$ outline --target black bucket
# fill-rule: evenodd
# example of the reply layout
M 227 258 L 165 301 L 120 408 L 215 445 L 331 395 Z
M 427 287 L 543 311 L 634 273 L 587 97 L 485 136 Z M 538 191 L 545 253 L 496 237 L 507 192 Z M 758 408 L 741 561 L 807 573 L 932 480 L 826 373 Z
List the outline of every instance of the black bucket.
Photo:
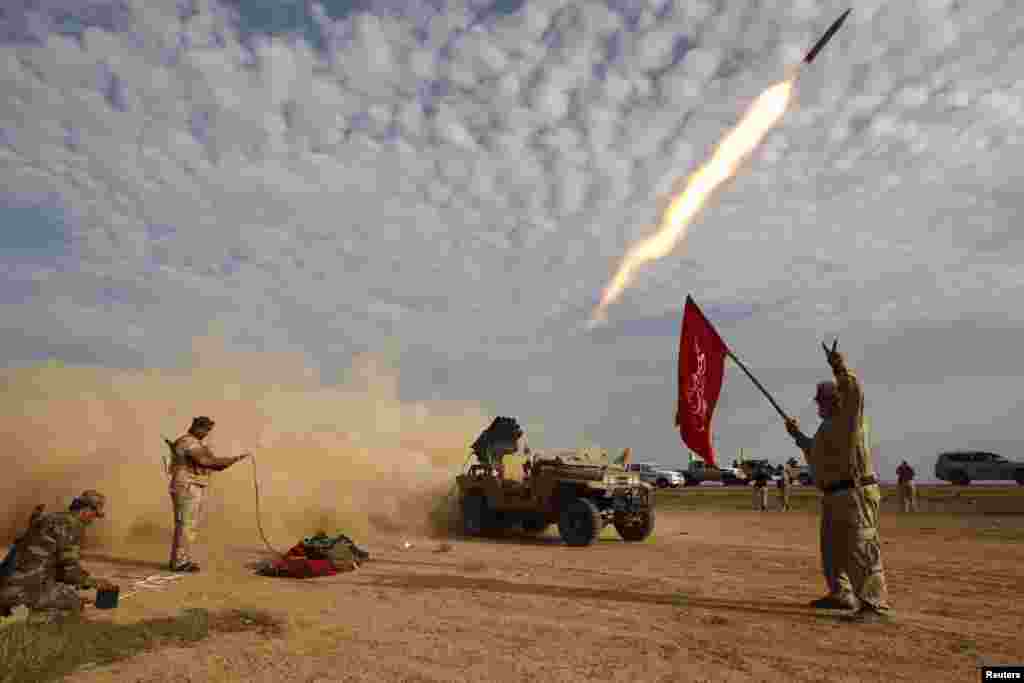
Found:
M 119 587 L 107 590 L 99 590 L 96 595 L 95 606 L 98 609 L 112 609 L 118 607 Z

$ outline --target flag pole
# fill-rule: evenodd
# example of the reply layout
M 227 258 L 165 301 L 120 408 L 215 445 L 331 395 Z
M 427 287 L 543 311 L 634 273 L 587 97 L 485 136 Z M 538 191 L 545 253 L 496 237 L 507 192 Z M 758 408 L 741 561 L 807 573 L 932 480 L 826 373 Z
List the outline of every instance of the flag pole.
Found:
M 710 322 L 690 295 L 687 295 L 687 305 L 692 305 L 697 314 L 702 318 L 707 326 L 714 332 L 722 346 L 725 350 L 725 354 L 737 364 L 769 401 L 783 419 L 788 421 L 789 417 L 759 381 L 754 376 L 745 365 L 732 351 L 720 336 Z M 684 313 L 684 323 L 685 321 L 685 311 Z
M 764 395 L 784 420 L 788 420 L 789 418 L 779 405 L 765 388 L 754 376 L 732 351 L 726 347 L 726 355 L 732 359 L 737 364 Z

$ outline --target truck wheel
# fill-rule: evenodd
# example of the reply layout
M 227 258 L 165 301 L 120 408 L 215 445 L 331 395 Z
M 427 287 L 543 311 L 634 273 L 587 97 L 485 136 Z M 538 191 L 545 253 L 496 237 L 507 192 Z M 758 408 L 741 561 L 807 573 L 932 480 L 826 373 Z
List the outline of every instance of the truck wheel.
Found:
M 593 543 L 603 528 L 603 521 L 597 508 L 590 500 L 583 498 L 577 498 L 569 503 L 561 512 L 558 524 L 560 536 L 567 545 L 577 547 L 587 546 Z
M 463 532 L 468 536 L 479 536 L 484 534 L 488 527 L 488 512 L 486 499 L 482 496 L 478 494 L 472 494 L 465 497 L 462 504 L 462 510 Z
M 639 542 L 647 539 L 653 531 L 655 522 L 655 512 L 653 507 L 641 513 L 630 516 L 621 513 L 616 514 L 614 523 L 616 530 L 624 541 L 631 542 Z
M 970 480 L 965 471 L 955 471 L 951 473 L 950 478 L 951 483 L 961 486 L 967 486 L 970 484 Z
M 656 482 L 657 487 L 660 488 L 666 488 L 670 485 L 669 484 L 668 480 L 664 478 L 659 478 Z
M 1024 469 L 1016 470 L 1015 477 L 1016 482 L 1020 485 L 1024 487 Z
M 528 518 L 522 521 L 522 529 L 525 534 L 532 536 L 537 536 L 543 534 L 549 528 L 550 524 L 543 518 Z

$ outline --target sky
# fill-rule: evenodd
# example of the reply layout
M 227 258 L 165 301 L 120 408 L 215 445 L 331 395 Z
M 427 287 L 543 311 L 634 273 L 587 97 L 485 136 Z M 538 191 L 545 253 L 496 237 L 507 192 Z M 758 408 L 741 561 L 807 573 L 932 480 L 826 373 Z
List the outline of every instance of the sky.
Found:
M 697 168 L 757 95 L 779 79 L 847 5 L 826 0 L 483 1 L 397 0 L 309 3 L 285 0 L 41 0 L 6 3 L 0 25 L 0 367 L 20 368 L 49 361 L 119 370 L 174 367 L 200 338 L 217 338 L 229 352 L 293 354 L 315 369 L 325 387 L 344 381 L 354 359 L 372 353 L 395 367 L 403 401 L 469 401 L 486 416 L 515 415 L 537 449 L 593 444 L 615 452 L 631 445 L 636 460 L 680 466 L 689 458 L 673 425 L 679 328 L 685 297 L 692 294 L 738 356 L 808 432 L 817 424 L 811 399 L 815 383 L 830 376 L 820 342 L 836 338 L 863 382 L 880 475 L 889 480 L 903 458 L 929 478 L 937 450 L 987 448 L 1021 460 L 1020 348 L 1024 348 L 1024 246 L 1017 222 L 1024 153 L 1023 14 L 1010 1 L 862 0 L 826 50 L 802 73 L 793 105 L 746 166 L 707 206 L 673 254 L 646 266 L 597 330 L 585 323 L 628 246 L 651 233 L 671 188 Z M 739 451 L 778 462 L 797 454 L 773 408 L 732 364 L 714 419 L 719 460 L 730 462 Z

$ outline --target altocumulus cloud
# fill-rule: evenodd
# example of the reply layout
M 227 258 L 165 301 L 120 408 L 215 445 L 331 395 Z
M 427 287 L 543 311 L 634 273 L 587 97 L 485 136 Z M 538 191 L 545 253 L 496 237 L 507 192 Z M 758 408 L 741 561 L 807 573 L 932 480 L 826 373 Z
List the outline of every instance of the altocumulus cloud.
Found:
M 807 385 L 823 375 L 818 340 L 839 333 L 865 378 L 882 460 L 920 462 L 941 446 L 1012 442 L 1021 417 L 1013 392 L 1020 379 L 994 380 L 989 360 L 949 354 L 991 334 L 1007 352 L 1021 342 L 1019 204 L 1022 88 L 1012 2 L 864 2 L 800 84 L 797 103 L 740 176 L 704 211 L 679 252 L 645 269 L 611 314 L 610 327 L 590 335 L 580 325 L 628 244 L 649 233 L 668 192 L 705 157 L 754 96 L 773 83 L 844 6 L 795 0 L 779 3 L 610 0 L 606 2 L 272 2 L 51 0 L 9 7 L 0 18 L 0 156 L 5 190 L 2 316 L 6 364 L 29 362 L 41 352 L 110 363 L 161 363 L 180 349 L 172 322 L 186 316 L 216 322 L 217 332 L 239 347 L 299 350 L 326 367 L 342 366 L 351 352 L 388 346 L 409 372 L 402 391 L 470 397 L 544 427 L 544 439 L 571 443 L 582 436 L 615 448 L 630 443 L 641 457 L 677 463 L 685 457 L 672 426 L 677 321 L 684 296 L 692 292 L 782 400 L 807 418 Z M 745 445 L 778 460 L 791 452 L 769 408 L 738 372 L 731 372 L 717 421 L 723 452 Z M 963 396 L 986 397 L 966 412 Z

